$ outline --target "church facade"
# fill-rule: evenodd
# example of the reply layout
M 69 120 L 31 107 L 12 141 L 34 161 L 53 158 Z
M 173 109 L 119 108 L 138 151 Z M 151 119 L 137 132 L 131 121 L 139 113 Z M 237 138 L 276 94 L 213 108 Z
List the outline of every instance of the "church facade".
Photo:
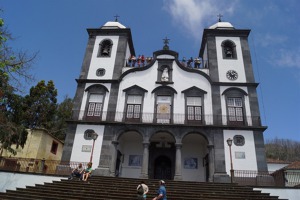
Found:
M 86 162 L 93 161 L 94 174 L 100 175 L 139 178 L 150 178 L 176 180 L 224 182 L 230 180 L 231 165 L 236 170 L 267 171 L 263 134 L 266 127 L 261 124 L 256 88 L 258 84 L 254 78 L 248 41 L 250 30 L 246 29 L 236 29 L 228 22 L 219 22 L 204 30 L 198 58 L 194 60 L 179 59 L 179 53 L 169 49 L 167 38 L 161 50 L 153 52 L 153 57 L 136 56 L 130 29 L 116 21 L 106 23 L 99 28 L 87 29 L 89 37 L 80 75 L 77 80 L 77 87 L 74 103 L 72 120 L 68 121 L 68 131 L 65 142 L 62 161 Z M 228 139 L 233 141 L 231 147 L 227 144 Z

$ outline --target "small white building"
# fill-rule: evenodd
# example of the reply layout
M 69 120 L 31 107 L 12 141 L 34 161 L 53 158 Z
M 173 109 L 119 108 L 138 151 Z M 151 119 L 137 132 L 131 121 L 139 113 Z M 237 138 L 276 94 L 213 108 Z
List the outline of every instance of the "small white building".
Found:
M 89 37 L 85 55 L 79 77 L 77 81 L 77 89 L 74 101 L 73 119 L 69 123 L 69 128 L 65 142 L 62 161 L 88 162 L 92 158 L 95 174 L 99 175 L 129 177 L 134 178 L 150 178 L 180 180 L 226 182 L 230 180 L 231 152 L 234 170 L 242 170 L 267 171 L 263 134 L 266 127 L 261 125 L 260 115 L 256 88 L 259 84 L 255 82 L 252 66 L 248 38 L 251 30 L 245 29 L 237 29 L 227 22 L 219 22 L 204 30 L 201 46 L 199 46 L 199 59 L 187 61 L 179 59 L 179 53 L 169 49 L 167 38 L 159 50 L 153 52 L 151 58 L 136 55 L 130 29 L 118 22 L 106 22 L 101 28 L 87 29 Z M 233 140 L 231 151 L 226 142 L 229 137 Z M 94 132 L 98 135 L 97 139 L 92 139 Z

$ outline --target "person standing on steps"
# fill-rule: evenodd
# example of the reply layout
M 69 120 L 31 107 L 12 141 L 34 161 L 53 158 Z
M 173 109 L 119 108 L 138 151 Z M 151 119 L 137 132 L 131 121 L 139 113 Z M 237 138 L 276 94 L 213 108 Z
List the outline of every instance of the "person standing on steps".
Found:
M 138 185 L 137 190 L 137 199 L 140 200 L 146 200 L 147 194 L 149 192 L 149 188 L 148 187 L 145 183 L 144 181 L 140 181 L 142 182 Z
M 157 192 L 158 196 L 154 197 L 153 200 L 167 200 L 166 190 L 165 185 L 165 181 L 161 180 L 160 179 L 159 184 L 160 186 Z

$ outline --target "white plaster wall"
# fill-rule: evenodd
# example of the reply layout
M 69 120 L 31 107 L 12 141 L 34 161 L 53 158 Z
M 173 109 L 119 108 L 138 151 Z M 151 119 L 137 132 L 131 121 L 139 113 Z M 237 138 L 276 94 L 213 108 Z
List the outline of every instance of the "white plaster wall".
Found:
M 232 155 L 233 169 L 236 170 L 252 170 L 257 171 L 257 162 L 256 157 L 254 140 L 253 131 L 239 130 L 224 130 L 224 149 L 225 153 L 226 169 L 227 172 L 230 176 L 230 154 L 229 147 L 227 143 L 227 139 L 229 138 L 234 139 L 232 138 L 236 135 L 240 135 L 244 136 L 245 140 L 245 144 L 242 146 L 236 146 L 233 141 L 233 143 L 231 148 L 232 150 Z M 235 152 L 244 152 L 245 154 L 245 159 L 239 159 L 235 157 Z
M 188 181 L 197 181 L 204 182 L 205 180 L 205 169 L 203 166 L 203 159 L 206 154 L 207 150 L 206 151 L 207 144 L 205 141 L 193 136 L 188 136 L 186 137 L 190 137 L 187 142 L 183 141 L 182 150 L 181 148 L 182 154 L 182 162 L 181 160 L 182 166 L 182 176 L 183 180 Z M 197 158 L 198 162 L 198 169 L 185 169 L 184 166 L 184 160 L 190 157 Z
M 246 119 L 249 126 L 253 125 L 252 124 L 250 108 L 249 98 L 248 96 L 244 96 L 244 100 L 245 108 L 244 113 L 247 118 Z M 221 105 L 222 111 L 222 116 L 227 116 L 226 102 L 225 95 L 222 95 L 222 93 L 227 89 L 231 87 L 227 86 L 220 86 Z M 247 87 L 234 87 L 244 90 L 248 95 L 248 92 Z M 226 125 L 227 123 L 227 118 L 225 117 L 223 117 L 222 120 L 223 125 Z
M 62 179 L 67 179 L 67 178 L 52 176 L 35 175 L 29 174 L 10 173 L 8 172 L 0 172 L 1 181 L 0 182 L 0 192 L 6 192 L 6 190 L 16 190 L 16 188 L 26 188 L 26 186 L 35 186 L 35 184 L 44 184 L 45 182 L 50 183 L 54 181 L 59 181 Z
M 227 79 L 226 74 L 227 70 L 233 70 L 237 71 L 238 75 L 238 79 L 234 81 L 237 82 L 246 82 L 246 78 L 245 73 L 244 66 L 243 62 L 241 45 L 239 37 L 216 37 L 216 42 L 217 58 L 219 73 L 219 78 L 220 82 L 232 82 L 231 80 Z M 230 40 L 234 42 L 236 46 L 237 59 L 223 59 L 222 50 L 222 48 L 221 43 L 225 40 Z
M 281 163 L 283 164 L 279 163 L 267 163 L 268 169 L 269 172 L 273 172 L 287 166 L 288 165 L 290 164 L 288 163 L 283 163 L 285 164 Z
M 211 86 L 208 80 L 201 75 L 184 71 L 177 66 L 175 62 L 173 62 L 172 80 L 174 84 L 167 85 L 174 88 L 178 92 L 174 96 L 173 114 L 184 114 L 185 110 L 185 105 L 184 96 L 181 92 L 193 86 L 195 86 L 207 92 L 204 96 L 204 112 L 207 116 L 212 114 Z M 155 96 L 152 92 L 155 88 L 161 86 L 161 84 L 156 84 L 157 78 L 157 73 L 158 63 L 156 62 L 152 67 L 144 71 L 140 71 L 131 73 L 125 76 L 122 81 L 119 90 L 118 102 L 117 107 L 117 112 L 124 112 L 125 100 L 125 94 L 123 90 L 132 86 L 137 85 L 149 91 L 144 95 L 143 113 L 147 114 L 150 113 L 154 113 L 155 105 Z M 183 123 L 184 117 L 182 119 L 178 119 L 177 123 Z
M 90 160 L 91 152 L 82 152 L 82 146 L 85 145 L 90 145 L 92 148 L 93 142 L 93 140 L 85 140 L 84 137 L 84 132 L 88 129 L 93 129 L 98 135 L 98 136 L 97 140 L 95 140 L 93 156 L 93 164 L 92 168 L 94 168 L 98 167 L 100 158 L 102 142 L 103 142 L 103 138 L 104 126 L 102 125 L 84 125 L 81 124 L 77 125 L 77 126 L 73 145 L 71 158 L 70 161 L 73 162 L 89 162 Z
M 102 40 L 107 39 L 108 39 L 108 37 L 106 36 L 97 36 L 95 42 L 92 55 L 91 62 L 89 70 L 87 79 L 99 79 L 98 75 L 97 77 L 96 74 L 96 70 L 99 68 L 103 68 L 106 70 L 105 75 L 100 77 L 102 79 L 112 79 L 113 72 L 114 68 L 114 64 L 117 50 L 118 44 L 119 36 L 109 36 L 110 41 L 111 39 L 113 43 L 113 45 L 111 51 L 111 56 L 109 57 L 97 57 L 99 46 Z
M 119 149 L 123 155 L 123 159 L 122 166 L 120 174 L 121 178 L 124 175 L 129 178 L 139 178 L 141 171 L 142 166 L 129 166 L 129 155 L 142 155 L 143 157 L 143 153 L 142 138 L 140 137 L 135 139 L 131 138 L 129 141 L 128 139 L 125 141 L 120 140 L 119 147 Z M 126 137 L 126 134 L 123 136 Z
M 278 196 L 280 200 L 281 199 L 295 200 L 299 200 L 300 194 L 300 189 L 298 188 L 254 188 L 254 190 L 257 190 L 262 192 L 263 193 L 270 193 L 271 196 Z

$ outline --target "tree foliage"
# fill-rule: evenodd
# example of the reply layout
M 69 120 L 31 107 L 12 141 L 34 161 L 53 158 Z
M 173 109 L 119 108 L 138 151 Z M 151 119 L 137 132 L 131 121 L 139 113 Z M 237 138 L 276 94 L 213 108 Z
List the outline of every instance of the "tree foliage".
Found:
M 33 129 L 36 128 L 44 128 L 50 130 L 53 125 L 55 118 L 56 111 L 57 105 L 57 90 L 52 80 L 51 80 L 46 84 L 44 80 L 41 80 L 35 87 L 31 87 L 29 95 L 26 95 L 25 98 L 24 110 L 25 114 L 24 118 L 26 127 Z
M 267 158 L 279 160 L 292 162 L 293 161 L 300 160 L 300 142 L 295 141 L 287 139 L 280 139 L 276 138 L 271 140 L 266 141 L 265 147 L 266 149 L 266 154 Z
M 12 144 L 23 147 L 26 141 L 27 132 L 21 121 L 22 121 L 22 97 L 15 94 L 16 91 L 20 91 L 22 81 L 29 82 L 33 80 L 33 76 L 30 75 L 29 70 L 36 56 L 36 54 L 32 56 L 28 56 L 28 54 L 24 52 L 17 52 L 12 50 L 12 48 L 7 45 L 8 40 L 13 40 L 12 36 L 4 25 L 4 20 L 0 17 L 0 157 L 4 149 L 9 151 L 14 154 L 17 153 L 11 147 Z
M 4 25 L 4 20 L 0 17 L 0 157 L 5 149 L 15 155 L 16 151 L 11 146 L 16 143 L 17 149 L 20 145 L 23 149 L 27 139 L 27 128 L 43 128 L 47 130 L 59 139 L 64 140 L 66 129 L 66 120 L 71 118 L 73 104 L 71 99 L 66 97 L 62 103 L 57 104 L 57 89 L 56 89 L 53 81 L 50 81 L 46 84 L 44 80 L 40 81 L 37 85 L 31 88 L 29 94 L 24 97 L 16 93 L 24 92 L 22 86 L 31 82 L 34 81 L 34 77 L 30 74 L 30 70 L 35 60 L 37 53 L 30 55 L 26 52 L 22 51 L 15 51 L 8 45 L 8 41 L 14 40 L 12 36 Z

